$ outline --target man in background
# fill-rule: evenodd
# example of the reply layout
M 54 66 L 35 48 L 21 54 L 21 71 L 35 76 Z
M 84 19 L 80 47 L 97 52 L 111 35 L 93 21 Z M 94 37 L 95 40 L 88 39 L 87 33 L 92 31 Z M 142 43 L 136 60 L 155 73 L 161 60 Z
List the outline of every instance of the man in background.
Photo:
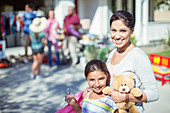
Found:
M 29 63 L 28 56 L 28 46 L 32 45 L 31 44 L 30 36 L 29 35 L 29 30 L 30 32 L 29 26 L 32 22 L 32 21 L 36 16 L 37 15 L 33 14 L 33 9 L 32 5 L 28 4 L 26 4 L 25 7 L 25 11 L 26 11 L 22 19 L 22 20 L 24 23 L 23 32 L 24 30 L 24 40 L 23 44 L 25 49 L 25 52 L 24 63 Z
M 72 64 L 70 65 L 76 65 L 78 62 L 78 56 L 76 51 L 78 40 L 79 37 L 80 39 L 79 35 L 75 35 L 78 33 L 78 29 L 81 27 L 80 22 L 80 20 L 78 16 L 75 12 L 74 6 L 69 6 L 68 10 L 68 14 L 65 18 L 64 21 L 63 30 L 64 28 L 65 38 L 63 42 L 63 47 L 64 55 L 67 56 L 68 56 L 68 54 L 69 52 L 72 60 Z

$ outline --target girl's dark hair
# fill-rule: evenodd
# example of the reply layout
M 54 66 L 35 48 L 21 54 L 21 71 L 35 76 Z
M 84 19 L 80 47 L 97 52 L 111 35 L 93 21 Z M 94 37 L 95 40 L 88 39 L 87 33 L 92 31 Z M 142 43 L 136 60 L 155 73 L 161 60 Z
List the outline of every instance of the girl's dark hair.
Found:
M 92 59 L 94 60 L 89 61 L 86 66 L 85 69 L 84 73 L 86 78 L 87 78 L 89 73 L 92 72 L 96 71 L 100 71 L 104 72 L 104 73 L 107 77 L 106 85 L 109 86 L 110 82 L 110 74 L 105 63 L 103 61 L 96 59 Z
M 130 13 L 126 11 L 122 10 L 119 10 L 114 13 L 113 14 L 110 19 L 110 28 L 112 23 L 112 22 L 116 20 L 122 20 L 126 26 L 130 28 L 132 30 L 134 27 L 135 21 L 134 20 L 134 16 Z

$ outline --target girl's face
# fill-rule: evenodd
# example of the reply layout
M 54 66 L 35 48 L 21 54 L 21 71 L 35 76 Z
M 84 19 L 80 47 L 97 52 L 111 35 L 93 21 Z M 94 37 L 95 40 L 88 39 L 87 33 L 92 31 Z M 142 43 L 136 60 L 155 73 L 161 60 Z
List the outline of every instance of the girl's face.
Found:
M 40 33 L 35 33 L 35 38 L 37 39 L 39 34 Z
M 104 72 L 100 71 L 92 71 L 94 72 L 90 72 L 87 77 L 87 80 L 89 85 L 92 89 L 94 92 L 100 94 L 98 93 L 102 93 L 102 91 L 106 86 L 107 77 Z
M 133 32 L 133 30 L 132 30 L 124 24 L 122 20 L 116 20 L 112 22 L 110 29 L 111 37 L 113 42 L 117 48 L 121 50 L 125 50 L 128 46 L 130 42 L 130 36 Z

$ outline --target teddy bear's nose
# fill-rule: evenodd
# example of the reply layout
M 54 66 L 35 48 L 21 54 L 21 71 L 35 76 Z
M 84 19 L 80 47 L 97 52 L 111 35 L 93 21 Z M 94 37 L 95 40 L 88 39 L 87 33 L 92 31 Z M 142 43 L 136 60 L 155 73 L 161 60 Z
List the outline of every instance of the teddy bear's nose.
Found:
M 121 89 L 124 91 L 125 91 L 125 88 Z

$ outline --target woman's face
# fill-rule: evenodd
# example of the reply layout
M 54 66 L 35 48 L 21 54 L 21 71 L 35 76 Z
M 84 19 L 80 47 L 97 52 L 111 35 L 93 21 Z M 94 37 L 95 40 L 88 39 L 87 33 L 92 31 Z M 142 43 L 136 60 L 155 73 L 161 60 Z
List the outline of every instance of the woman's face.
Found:
M 130 41 L 130 36 L 133 32 L 133 30 L 132 30 L 124 24 L 122 20 L 116 20 L 112 22 L 110 30 L 112 40 L 118 49 L 122 49 L 125 50 L 128 46 L 126 45 L 129 45 Z
M 55 11 L 51 10 L 49 12 L 49 18 L 52 19 L 54 18 L 54 12 Z
M 100 71 L 92 71 L 94 72 L 90 72 L 87 77 L 87 80 L 89 85 L 92 89 L 94 92 L 100 94 L 98 93 L 102 93 L 102 91 L 106 86 L 107 77 L 104 72 Z

